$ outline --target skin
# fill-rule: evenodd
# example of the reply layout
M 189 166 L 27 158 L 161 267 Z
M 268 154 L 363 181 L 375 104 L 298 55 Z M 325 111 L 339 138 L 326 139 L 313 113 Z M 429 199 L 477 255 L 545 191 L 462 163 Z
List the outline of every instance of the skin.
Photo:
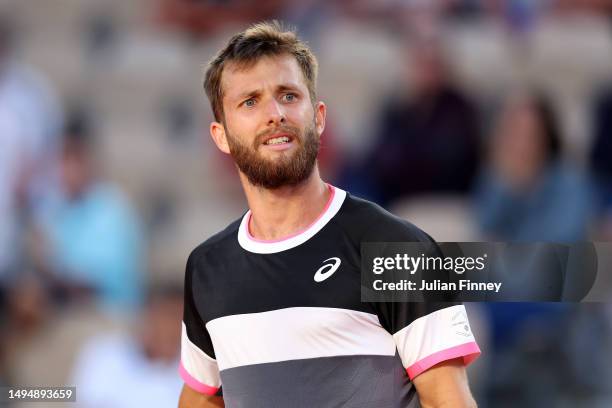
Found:
M 527 96 L 518 95 L 508 100 L 500 117 L 493 143 L 491 149 L 491 158 L 492 166 L 498 176 L 509 186 L 514 190 L 519 192 L 529 190 L 538 180 L 538 176 L 545 164 L 546 158 L 546 150 L 543 125 L 532 103 Z
M 237 69 L 229 64 L 223 74 L 222 83 L 224 92 L 223 105 L 225 117 L 224 123 L 212 122 L 209 129 L 213 140 L 222 153 L 231 154 L 227 138 L 228 132 L 244 144 L 251 146 L 257 134 L 268 129 L 274 129 L 284 124 L 303 129 L 314 121 L 317 134 L 320 138 L 325 126 L 326 107 L 322 101 L 312 104 L 306 83 L 295 59 L 290 55 L 263 58 L 253 66 L 246 69 Z M 252 235 L 258 239 L 271 240 L 286 237 L 309 226 L 322 211 L 329 197 L 329 192 L 315 165 L 313 172 L 304 182 L 296 186 L 287 186 L 271 190 L 251 185 L 244 174 L 239 173 L 252 216 L 249 228 Z M 476 407 L 470 393 L 465 370 L 460 360 L 448 360 L 415 377 L 414 382 L 423 407 Z M 203 408 L 223 406 L 221 398 L 204 396 L 184 385 L 178 408 Z M 277 160 L 283 155 L 293 155 L 298 144 L 289 145 L 280 150 L 275 150 L 261 144 L 256 147 L 262 156 L 272 161 Z
M 192 389 L 188 386 L 184 385 L 180 396 L 179 403 L 179 408 L 224 408 L 224 403 L 222 397 L 204 395 Z
M 230 154 L 226 131 L 245 144 L 251 146 L 257 134 L 286 125 L 297 127 L 303 129 L 314 120 L 316 133 L 320 137 L 325 127 L 326 107 L 323 102 L 318 102 L 313 106 L 310 99 L 309 92 L 297 62 L 291 55 L 264 58 L 248 69 L 238 69 L 230 64 L 223 73 L 222 84 L 224 92 L 223 105 L 225 117 L 225 125 L 218 122 L 211 123 L 210 132 L 215 143 L 222 152 Z M 251 234 L 258 239 L 271 240 L 286 237 L 310 225 L 322 211 L 329 197 L 329 192 L 316 167 L 309 178 L 298 186 L 287 186 L 272 190 L 251 185 L 245 175 L 239 172 L 240 179 L 252 214 L 250 228 Z M 275 150 L 260 144 L 257 151 L 270 162 L 279 159 L 281 155 L 292 156 L 297 148 L 297 142 L 283 151 Z
M 91 158 L 85 149 L 73 146 L 67 146 L 64 150 L 61 160 L 60 172 L 62 184 L 65 192 L 70 199 L 76 199 L 84 193 L 94 177 L 93 172 L 93 164 Z
M 466 370 L 461 358 L 448 360 L 432 367 L 414 378 L 413 381 L 418 394 L 422 408 L 475 408 L 477 405 L 472 396 L 470 390 Z

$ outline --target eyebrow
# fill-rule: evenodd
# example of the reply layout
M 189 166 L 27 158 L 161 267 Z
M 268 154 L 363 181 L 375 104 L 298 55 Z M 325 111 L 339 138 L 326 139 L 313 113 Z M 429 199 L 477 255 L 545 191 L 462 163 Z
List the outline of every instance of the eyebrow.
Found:
M 299 93 L 299 88 L 296 84 L 292 83 L 283 83 L 276 87 L 275 91 L 279 92 L 290 91 L 298 91 Z M 262 93 L 262 89 L 256 89 L 241 93 L 237 96 L 237 100 L 241 100 L 258 96 Z
M 289 91 L 287 90 L 294 91 L 299 91 L 299 87 L 295 84 L 291 83 L 285 83 L 287 84 L 282 84 L 277 87 L 277 90 L 281 91 Z
M 240 94 L 236 97 L 236 100 L 241 100 L 254 97 L 259 95 L 260 93 L 261 95 L 261 90 L 259 89 L 254 89 L 256 90 L 248 91 L 244 92 Z

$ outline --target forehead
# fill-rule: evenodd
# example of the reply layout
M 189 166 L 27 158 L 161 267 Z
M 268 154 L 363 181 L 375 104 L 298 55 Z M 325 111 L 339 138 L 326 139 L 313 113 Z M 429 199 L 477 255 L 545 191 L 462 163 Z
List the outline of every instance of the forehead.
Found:
M 269 88 L 273 89 L 281 85 L 291 85 L 305 89 L 307 88 L 304 77 L 297 61 L 292 55 L 283 54 L 285 55 L 263 57 L 253 64 L 245 67 L 240 66 L 234 63 L 229 63 L 223 71 L 221 81 L 224 97 L 231 99 L 256 90 L 264 90 Z

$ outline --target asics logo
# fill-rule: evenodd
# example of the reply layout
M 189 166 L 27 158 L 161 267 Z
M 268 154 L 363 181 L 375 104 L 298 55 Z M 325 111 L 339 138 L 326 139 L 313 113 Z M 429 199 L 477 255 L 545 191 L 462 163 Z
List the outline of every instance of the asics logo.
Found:
M 321 282 L 325 280 L 335 273 L 335 272 L 341 264 L 341 260 L 337 257 L 333 257 L 324 261 L 324 265 L 315 272 L 314 278 L 315 282 Z M 326 263 L 330 261 L 333 261 L 333 263 Z

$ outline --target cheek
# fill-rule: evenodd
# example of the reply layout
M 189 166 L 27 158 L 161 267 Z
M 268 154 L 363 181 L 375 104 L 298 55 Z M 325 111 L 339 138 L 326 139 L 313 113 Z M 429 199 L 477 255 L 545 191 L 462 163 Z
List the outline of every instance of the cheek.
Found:
M 255 110 L 248 111 L 248 110 L 238 112 L 234 112 L 230 115 L 226 116 L 226 128 L 234 134 L 247 134 L 256 130 L 261 124 L 261 119 L 259 113 Z
M 244 143 L 247 135 L 249 134 L 249 126 L 245 121 L 240 118 L 234 117 L 226 117 L 225 130 L 226 128 L 226 136 L 229 140 L 231 138 L 236 141 Z
M 293 109 L 287 109 L 287 119 L 291 122 L 295 124 L 299 124 L 300 128 L 304 128 L 312 125 L 315 120 L 314 108 L 309 103 L 304 106 L 300 106 Z

